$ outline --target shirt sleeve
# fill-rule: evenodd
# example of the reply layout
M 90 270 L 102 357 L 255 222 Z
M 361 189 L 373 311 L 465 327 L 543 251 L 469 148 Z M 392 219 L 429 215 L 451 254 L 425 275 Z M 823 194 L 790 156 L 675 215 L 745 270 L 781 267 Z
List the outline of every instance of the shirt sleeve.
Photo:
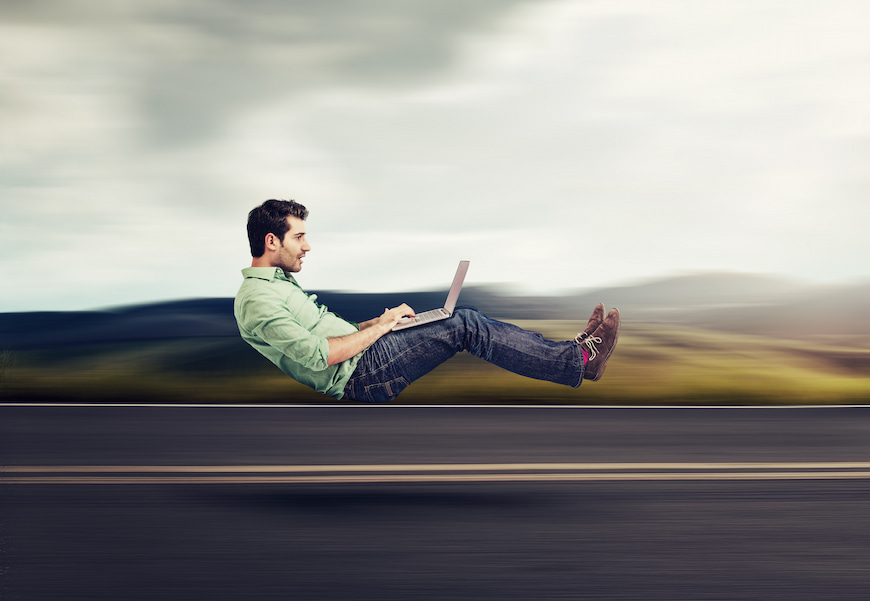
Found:
M 313 334 L 299 322 L 285 303 L 265 302 L 259 299 L 248 299 L 242 306 L 243 321 L 242 326 L 252 334 L 280 352 L 297 364 L 312 371 L 322 371 L 328 369 L 329 344 L 327 339 Z

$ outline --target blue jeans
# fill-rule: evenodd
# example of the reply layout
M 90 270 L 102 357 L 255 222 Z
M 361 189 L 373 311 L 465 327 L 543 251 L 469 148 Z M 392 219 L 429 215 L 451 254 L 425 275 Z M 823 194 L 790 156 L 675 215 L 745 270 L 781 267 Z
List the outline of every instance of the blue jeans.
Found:
M 385 402 L 394 399 L 411 383 L 461 351 L 465 351 L 516 374 L 578 388 L 583 381 L 584 368 L 580 345 L 573 341 L 555 342 L 544 339 L 542 335 L 488 317 L 473 307 L 458 307 L 448 319 L 387 334 L 375 342 L 362 356 L 344 391 L 344 398 L 363 402 Z

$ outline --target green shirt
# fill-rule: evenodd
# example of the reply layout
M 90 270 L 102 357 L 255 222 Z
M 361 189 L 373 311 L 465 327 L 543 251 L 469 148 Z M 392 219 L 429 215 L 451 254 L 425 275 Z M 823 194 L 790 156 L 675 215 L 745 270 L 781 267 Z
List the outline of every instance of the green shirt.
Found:
M 278 267 L 250 267 L 242 270 L 244 280 L 235 299 L 234 312 L 242 338 L 292 378 L 321 392 L 338 399 L 342 398 L 345 386 L 356 366 L 360 355 L 333 366 L 327 364 L 329 353 L 328 338 L 341 337 L 358 331 L 358 325 L 351 323 L 328 311 L 327 307 L 316 304 L 316 295 L 307 295 L 291 276 Z

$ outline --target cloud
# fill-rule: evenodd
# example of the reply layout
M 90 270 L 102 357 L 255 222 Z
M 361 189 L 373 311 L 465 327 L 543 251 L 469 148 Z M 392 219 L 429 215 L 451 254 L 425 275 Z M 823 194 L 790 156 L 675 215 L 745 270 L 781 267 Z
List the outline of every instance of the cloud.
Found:
M 824 6 L 775 0 L 720 3 L 555 0 L 548 2 L 174 2 L 124 3 L 74 0 L 7 4 L 0 8 L 0 89 L 0 194 L 5 218 L 0 230 L 0 271 L 22 277 L 34 272 L 20 264 L 64 265 L 63 284 L 70 298 L 139 299 L 233 294 L 246 253 L 243 224 L 248 209 L 269 197 L 294 198 L 310 206 L 317 247 L 304 277 L 309 287 L 375 289 L 393 286 L 393 263 L 422 262 L 410 286 L 420 287 L 458 258 L 473 258 L 476 281 L 521 280 L 538 291 L 570 285 L 594 285 L 676 270 L 731 269 L 853 277 L 866 272 L 855 256 L 866 256 L 866 167 L 870 152 L 867 26 L 869 6 L 858 0 L 836 0 Z M 36 280 L 3 295 L 7 307 L 43 302 L 53 283 Z M 213 277 L 190 278 L 190 262 L 205 264 Z M 47 232 L 59 232 L 56 246 L 29 245 Z M 136 289 L 125 296 L 111 289 L 121 280 Z
M 91 84 L 103 86 L 102 93 L 123 93 L 139 126 L 136 133 L 142 141 L 158 146 L 194 143 L 220 136 L 225 120 L 247 106 L 276 98 L 295 99 L 314 89 L 337 85 L 407 87 L 451 66 L 454 41 L 462 32 L 482 27 L 521 1 L 446 2 L 353 0 L 331 2 L 213 1 L 122 3 L 72 0 L 61 2 L 37 2 L 4 7 L 5 34 L 20 38 L 7 45 L 20 48 L 12 56 L 29 71 L 26 78 L 13 73 L 12 82 L 29 86 L 31 98 L 45 82 L 58 89 L 86 92 Z M 42 61 L 31 51 L 38 47 L 37 55 L 57 68 L 40 71 Z M 58 97 L 43 88 L 41 96 Z

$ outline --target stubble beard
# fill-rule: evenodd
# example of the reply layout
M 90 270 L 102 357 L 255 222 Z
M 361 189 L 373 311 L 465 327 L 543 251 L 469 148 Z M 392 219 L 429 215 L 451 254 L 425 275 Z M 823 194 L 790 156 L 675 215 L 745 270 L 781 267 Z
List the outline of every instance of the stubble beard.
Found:
M 292 255 L 288 252 L 285 251 L 280 254 L 277 266 L 281 268 L 284 272 L 297 273 L 301 271 L 302 265 L 300 262 L 301 257 L 297 255 Z

